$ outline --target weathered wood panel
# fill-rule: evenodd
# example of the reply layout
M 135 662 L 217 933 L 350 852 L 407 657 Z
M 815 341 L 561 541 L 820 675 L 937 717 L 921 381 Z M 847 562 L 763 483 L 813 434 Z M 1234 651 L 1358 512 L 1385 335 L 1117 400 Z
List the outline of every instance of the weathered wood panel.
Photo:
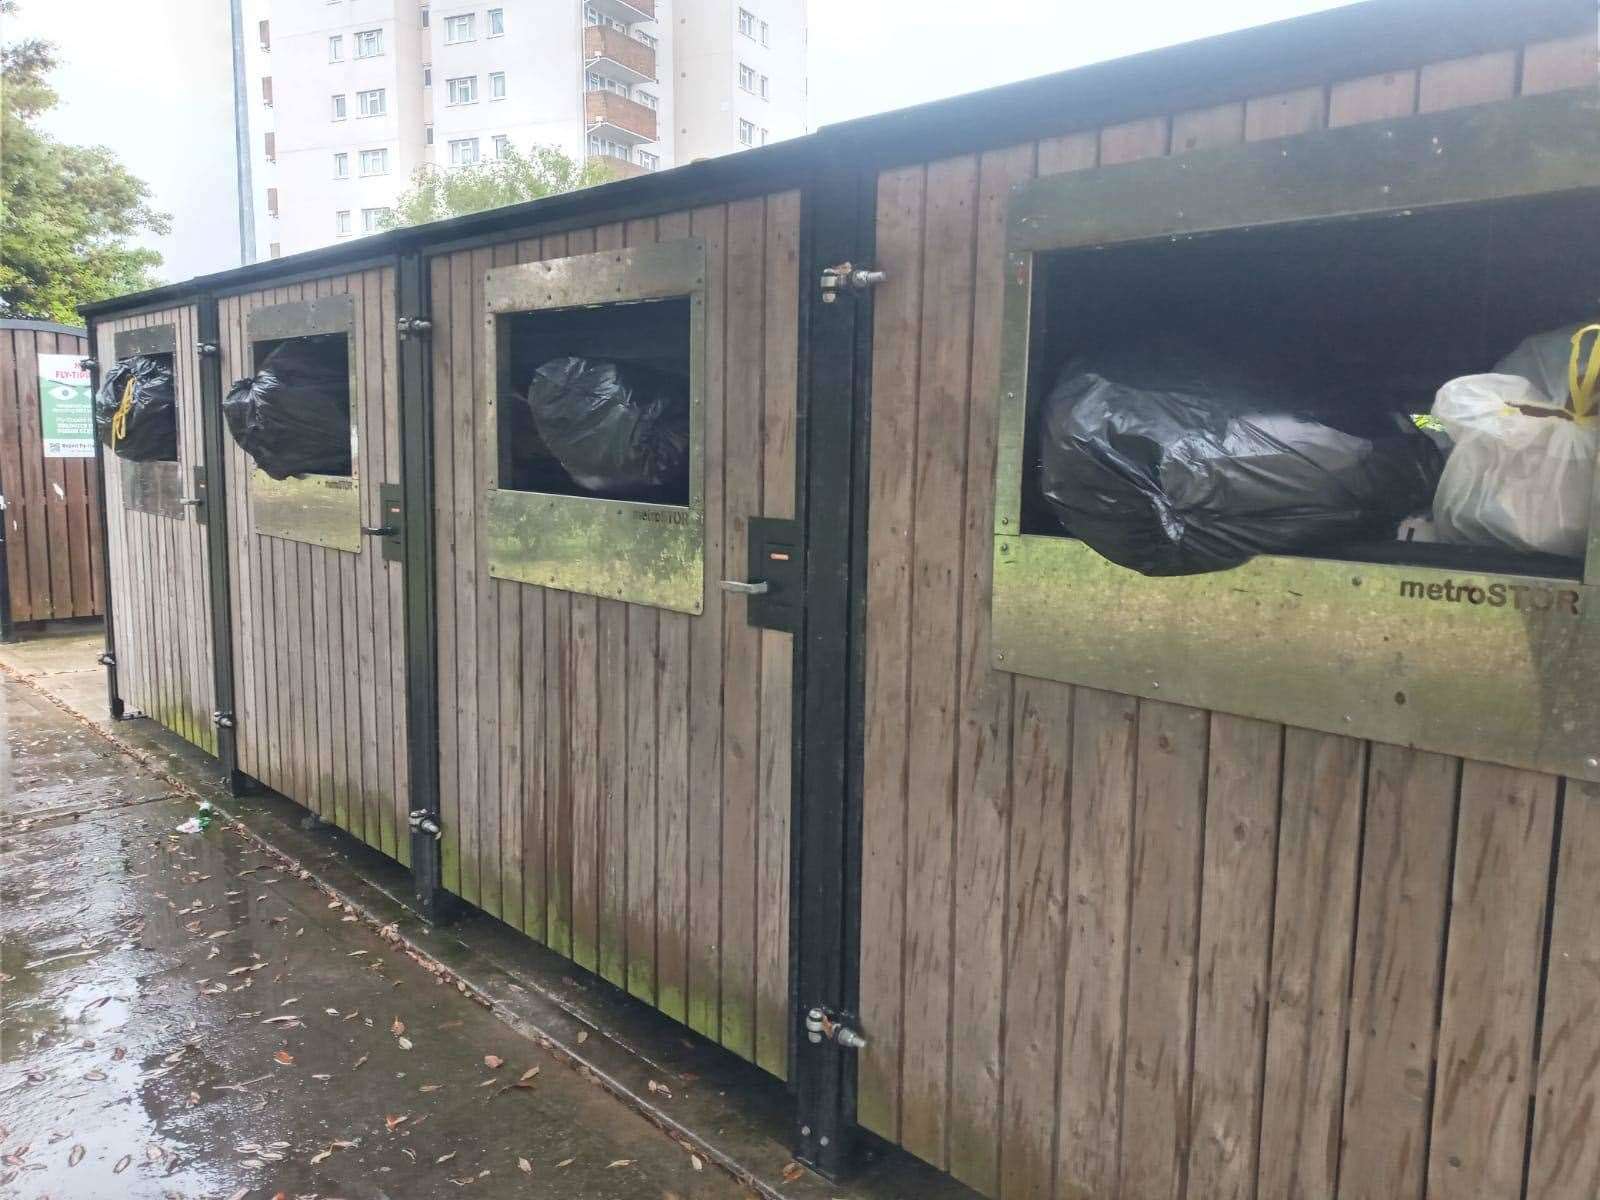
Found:
M 800 211 L 794 192 L 443 256 L 431 260 L 441 715 L 441 779 L 446 887 L 780 1077 L 787 1071 L 792 637 L 750 628 L 742 599 L 725 597 L 715 581 L 745 576 L 749 518 L 794 516 Z M 487 571 L 482 505 L 489 468 L 476 374 L 481 348 L 483 275 L 493 267 L 692 235 L 705 239 L 708 257 L 706 434 L 707 586 L 705 612 L 697 617 L 495 579 Z
M 93 458 L 44 458 L 37 365 L 39 355 L 69 355 L 77 359 L 89 353 L 87 337 L 17 321 L 0 321 L 0 490 L 11 617 L 16 623 L 101 615 L 103 579 L 98 518 L 99 488 Z
M 1596 82 L 1595 40 L 1588 35 L 1345 81 L 1283 73 L 1278 91 L 1196 111 L 1145 114 L 1105 129 L 1072 129 L 1039 143 L 888 170 L 878 177 L 876 258 L 889 280 L 875 291 L 866 574 L 861 1019 L 871 1041 L 859 1058 L 859 1119 L 993 1197 L 1407 1197 L 1516 1194 L 1531 1135 L 1528 1195 L 1591 1195 L 1597 1174 L 1592 979 L 1597 953 L 1580 914 L 1592 905 L 1593 822 L 1557 821 L 1550 781 L 1512 771 L 1485 790 L 1477 764 L 1009 676 L 989 669 L 988 596 L 1004 208 L 1011 184 L 1038 175 L 1271 138 Z M 1472 874 L 1471 857 L 1499 862 L 1498 908 Z M 1541 957 L 1545 896 L 1555 874 L 1552 950 Z M 1547 1010 L 1535 1012 L 1542 971 L 1549 971 Z M 1477 1039 L 1502 1051 L 1492 1062 L 1470 1052 Z
M 230 522 L 230 597 L 236 684 L 234 704 L 240 770 L 405 864 L 409 859 L 401 565 L 383 562 L 379 540 L 366 538 L 358 554 L 260 534 L 255 529 L 249 479 L 252 463 L 230 436 L 225 436 L 225 488 L 213 491 L 213 503 L 226 503 Z M 254 370 L 247 323 L 253 309 L 297 300 L 349 294 L 356 308 L 350 353 L 356 376 L 351 401 L 359 429 L 356 462 L 363 525 L 382 524 L 379 484 L 400 482 L 393 270 L 377 269 L 221 299 L 218 306 L 224 387 Z
M 187 508 L 181 520 L 125 509 L 121 503 L 123 462 L 110 452 L 105 455 L 108 535 L 110 539 L 111 589 L 118 667 L 118 688 L 127 708 L 140 712 L 214 754 L 215 734 L 207 553 L 208 531 Z M 107 370 L 115 361 L 115 334 L 122 330 L 164 325 L 174 326 L 173 370 L 178 432 L 178 472 L 187 494 L 195 467 L 203 462 L 203 434 L 199 397 L 195 310 L 187 306 L 137 315 L 97 325 L 97 357 Z

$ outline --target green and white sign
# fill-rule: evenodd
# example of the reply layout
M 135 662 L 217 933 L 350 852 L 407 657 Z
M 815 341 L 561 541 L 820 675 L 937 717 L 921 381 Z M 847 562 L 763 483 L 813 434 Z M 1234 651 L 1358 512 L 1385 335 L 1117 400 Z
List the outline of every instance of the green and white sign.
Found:
M 94 432 L 90 374 L 77 356 L 42 354 L 38 356 L 39 395 L 42 438 L 45 458 L 92 458 L 94 454 Z

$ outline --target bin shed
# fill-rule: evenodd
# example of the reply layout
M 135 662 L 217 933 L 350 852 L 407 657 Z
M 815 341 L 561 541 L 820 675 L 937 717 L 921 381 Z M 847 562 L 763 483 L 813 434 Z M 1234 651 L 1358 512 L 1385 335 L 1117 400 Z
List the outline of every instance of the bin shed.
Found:
M 1600 960 L 1600 745 L 1594 744 L 1600 564 L 1593 449 L 1567 459 L 1584 499 L 1549 546 L 1428 538 L 1437 485 L 1463 447 L 1431 427 L 1436 394 L 1561 336 L 1561 396 L 1503 406 L 1583 446 L 1600 365 L 1595 253 L 1577 234 L 1600 217 L 1600 65 L 1591 3 L 1374 2 L 836 127 L 786 145 L 249 267 L 88 309 L 101 370 L 172 323 L 198 366 L 194 459 L 211 486 L 188 577 L 200 581 L 194 654 L 235 783 L 270 786 L 410 866 L 426 912 L 470 904 L 761 1069 L 793 1097 L 796 1152 L 825 1171 L 845 1171 L 864 1136 L 899 1146 L 988 1197 L 1591 1197 L 1600 1184 L 1591 982 Z M 186 629 L 137 623 L 182 573 L 136 571 L 111 538 L 113 697 Z M 314 469 L 284 469 L 269 435 L 234 429 L 236 397 L 267 427 L 300 357 L 322 363 Z M 1169 492 L 1195 459 L 1137 476 L 1158 435 L 1117 424 L 1140 407 L 1200 414 L 1188 435 L 1230 483 L 1180 505 Z M 106 455 L 111 528 L 141 530 L 115 455 Z M 1168 508 L 1162 524 L 1118 490 L 1132 477 Z M 1516 507 L 1551 486 L 1536 470 L 1510 493 Z M 1097 427 L 1076 395 L 1116 394 Z

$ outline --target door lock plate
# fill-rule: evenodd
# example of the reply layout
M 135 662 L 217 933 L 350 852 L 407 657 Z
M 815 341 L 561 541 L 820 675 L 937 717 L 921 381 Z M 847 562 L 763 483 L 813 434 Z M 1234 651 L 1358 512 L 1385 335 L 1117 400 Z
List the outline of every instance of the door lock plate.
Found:
M 382 557 L 385 562 L 404 562 L 403 529 L 403 509 L 402 488 L 399 484 L 382 483 L 379 488 L 379 498 L 381 511 L 379 527 L 387 531 L 381 536 Z
M 803 595 L 803 547 L 799 524 L 791 519 L 751 518 L 748 527 L 748 581 L 767 584 L 765 591 L 746 595 L 747 618 L 750 626 L 792 633 L 799 633 Z

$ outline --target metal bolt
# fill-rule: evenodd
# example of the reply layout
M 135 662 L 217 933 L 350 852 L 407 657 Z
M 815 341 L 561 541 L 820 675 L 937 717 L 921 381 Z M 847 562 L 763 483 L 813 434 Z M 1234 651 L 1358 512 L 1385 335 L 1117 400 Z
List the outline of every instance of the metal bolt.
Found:
M 808 1137 L 812 1134 L 809 1125 L 803 1125 L 801 1130 L 802 1136 Z
M 822 1146 L 827 1146 L 829 1143 L 829 1139 L 825 1134 L 819 1138 L 819 1144 Z
M 1600 758 L 1591 756 L 1585 760 L 1585 766 L 1591 770 L 1600 769 Z

